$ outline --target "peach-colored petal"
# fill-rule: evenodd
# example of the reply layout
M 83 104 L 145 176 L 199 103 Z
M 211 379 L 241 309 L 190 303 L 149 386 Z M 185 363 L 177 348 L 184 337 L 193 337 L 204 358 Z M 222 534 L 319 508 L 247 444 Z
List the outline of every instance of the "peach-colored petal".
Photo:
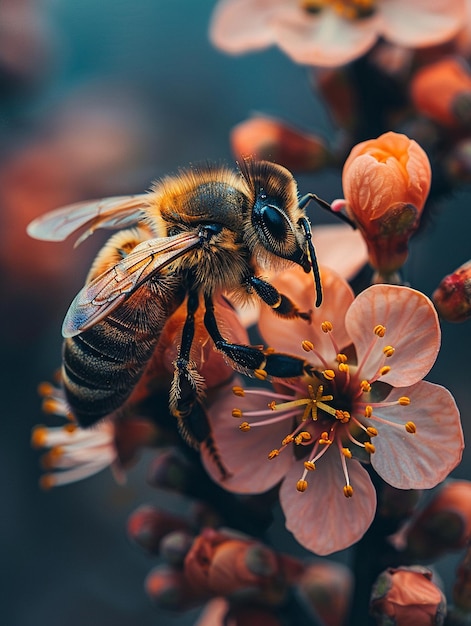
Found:
M 322 11 L 317 15 L 308 15 L 300 9 L 282 14 L 276 13 L 271 20 L 271 25 L 276 35 L 277 43 L 296 63 L 329 67 L 343 65 L 363 55 L 375 42 L 378 36 L 377 25 L 378 21 L 376 16 L 359 20 L 354 23 L 339 16 L 333 11 L 327 9 Z
M 383 364 L 392 368 L 384 377 L 384 381 L 394 386 L 408 386 L 420 380 L 428 373 L 436 359 L 440 345 L 440 329 L 437 314 L 431 302 L 423 293 L 407 287 L 392 285 L 373 285 L 360 294 L 351 306 L 346 315 L 345 323 L 347 331 L 355 346 L 359 365 L 370 350 L 372 342 L 376 343 L 361 369 L 360 378 L 370 379 Z M 395 349 L 394 355 L 384 361 L 382 347 L 391 346 Z M 373 330 L 376 325 L 382 325 L 387 328 L 383 338 L 374 335 Z
M 195 626 L 223 626 L 226 622 L 226 616 L 229 610 L 229 603 L 223 598 L 216 597 L 206 604 L 204 609 L 195 623 Z
M 389 39 L 395 43 L 408 47 L 416 47 L 429 46 L 443 42 L 449 39 L 455 34 L 465 21 L 465 5 L 464 0 L 389 0 L 381 2 L 380 12 L 382 20 L 381 27 L 382 33 L 386 39 Z
M 390 485 L 402 489 L 430 489 L 446 478 L 461 460 L 464 443 L 458 408 L 450 392 L 441 386 L 421 381 L 409 388 L 393 389 L 385 401 L 394 401 L 403 396 L 408 396 L 412 403 L 408 406 L 393 405 L 383 408 L 375 407 L 374 414 L 396 424 L 403 424 L 409 420 L 415 423 L 417 430 L 415 434 L 410 434 L 404 429 L 377 422 L 373 423 L 379 434 L 373 439 L 376 451 L 371 457 L 372 466 Z
M 269 19 L 276 10 L 284 5 L 284 0 L 222 0 L 217 4 L 212 17 L 209 36 L 212 43 L 220 49 L 232 54 L 240 54 L 249 50 L 261 49 L 275 43 L 275 35 L 268 25 Z
M 330 338 L 320 330 L 320 324 L 327 319 L 334 324 L 337 343 L 342 347 L 350 343 L 349 337 L 345 330 L 344 323 L 344 317 L 354 297 L 351 288 L 339 275 L 327 268 L 322 268 L 321 273 L 323 288 L 323 303 L 318 309 L 314 307 L 312 276 L 304 273 L 302 269 L 296 267 L 281 273 L 272 281 L 275 287 L 294 301 L 302 311 L 312 310 L 312 320 L 311 324 L 301 319 L 286 320 L 276 316 L 268 307 L 263 307 L 260 312 L 259 329 L 264 340 L 270 346 L 278 351 L 297 355 L 306 360 L 307 355 L 301 346 L 301 342 L 306 339 L 312 342 L 316 349 L 328 358 L 336 356 Z
M 290 424 L 286 420 L 278 424 L 273 424 L 268 427 L 253 427 L 247 432 L 243 432 L 237 427 L 245 418 L 240 419 L 232 417 L 232 409 L 239 408 L 243 411 L 262 410 L 267 409 L 270 397 L 249 395 L 243 398 L 234 396 L 231 390 L 233 386 L 226 386 L 215 394 L 210 403 L 209 416 L 215 441 L 225 467 L 233 475 L 221 482 L 221 473 L 206 450 L 202 449 L 202 459 L 206 469 L 213 479 L 231 492 L 240 493 L 261 493 L 276 485 L 284 476 L 293 462 L 291 452 L 287 451 L 271 461 L 267 455 L 275 448 L 279 448 L 282 440 L 289 432 Z M 257 418 L 249 419 L 252 424 Z
M 348 461 L 349 478 L 354 491 L 352 498 L 345 497 L 343 490 L 345 480 L 341 466 L 339 452 L 335 450 L 329 450 L 316 465 L 317 469 L 308 475 L 308 489 L 302 493 L 296 490 L 296 485 L 304 469 L 302 461 L 297 462 L 290 470 L 280 489 L 280 502 L 286 517 L 286 527 L 304 547 L 319 555 L 326 555 L 347 548 L 361 538 L 373 520 L 376 508 L 376 493 L 367 471 L 355 460 Z

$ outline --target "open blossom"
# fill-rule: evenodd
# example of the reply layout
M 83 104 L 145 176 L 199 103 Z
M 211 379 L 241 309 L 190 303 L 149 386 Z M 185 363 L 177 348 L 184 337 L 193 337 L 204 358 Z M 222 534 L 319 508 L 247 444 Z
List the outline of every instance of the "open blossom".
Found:
M 380 37 L 399 45 L 412 48 L 433 45 L 447 40 L 455 34 L 464 22 L 465 0 L 257 0 L 220 0 L 213 15 L 210 32 L 211 41 L 219 48 L 232 54 L 261 49 L 276 44 L 297 63 L 321 66 L 341 66 L 366 53 Z
M 431 167 L 426 153 L 415 141 L 402 134 L 391 132 L 387 132 L 379 137 L 357 144 L 352 150 L 343 167 L 342 182 L 347 212 L 358 226 L 368 247 L 370 264 L 383 276 L 392 274 L 403 265 L 407 257 L 409 239 L 418 227 L 421 214 L 430 189 L 431 181 Z
M 302 320 L 280 321 L 262 310 L 259 328 L 268 346 L 278 351 L 304 355 L 312 365 L 312 376 L 289 383 L 277 384 L 277 390 L 234 388 L 235 400 L 222 391 L 210 408 L 215 439 L 225 464 L 232 476 L 222 481 L 208 454 L 202 456 L 208 471 L 229 490 L 241 493 L 264 492 L 281 482 L 280 501 L 286 517 L 286 526 L 307 549 L 322 555 L 348 547 L 360 539 L 372 522 L 376 508 L 375 490 L 364 464 L 370 464 L 386 482 L 399 489 L 428 489 L 442 481 L 461 460 L 463 439 L 458 409 L 452 396 L 445 388 L 422 380 L 434 363 L 439 349 L 440 333 L 437 315 L 430 300 L 420 292 L 397 285 L 373 285 L 354 299 L 349 286 L 337 275 L 324 269 L 322 275 L 325 291 L 323 305 L 314 312 L 311 327 Z M 287 295 L 301 294 L 300 306 L 305 306 L 309 291 L 304 274 L 289 269 L 273 283 Z

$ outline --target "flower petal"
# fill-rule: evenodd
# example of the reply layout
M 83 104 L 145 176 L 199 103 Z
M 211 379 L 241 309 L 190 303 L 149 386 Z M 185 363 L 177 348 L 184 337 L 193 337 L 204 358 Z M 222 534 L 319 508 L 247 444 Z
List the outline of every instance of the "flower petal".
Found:
M 380 10 L 382 21 L 381 30 L 386 39 L 403 46 L 410 47 L 430 46 L 450 39 L 466 21 L 464 0 L 413 0 L 389 0 L 381 2 Z
M 303 472 L 303 464 L 300 460 L 291 468 L 282 484 L 280 491 L 280 502 L 286 517 L 286 527 L 304 547 L 319 555 L 327 555 L 351 546 L 363 536 L 374 518 L 376 507 L 376 493 L 368 474 L 357 460 L 347 461 L 350 481 L 354 491 L 352 498 L 345 497 L 343 490 L 345 483 L 338 450 L 329 450 L 317 464 L 317 469 L 307 477 L 310 478 L 307 490 L 302 493 L 296 490 L 296 484 Z
M 393 401 L 402 396 L 408 396 L 412 403 L 408 406 L 395 405 L 382 408 L 374 407 L 374 414 L 396 424 L 403 424 L 410 419 L 415 423 L 417 430 L 414 434 L 407 433 L 405 429 L 380 423 L 374 422 L 379 434 L 374 440 L 376 451 L 371 457 L 372 466 L 384 480 L 394 487 L 402 489 L 430 489 L 446 478 L 461 460 L 464 442 L 458 409 L 452 395 L 445 387 L 421 381 L 411 387 L 404 389 L 393 389 L 385 401 Z
M 269 346 L 280 352 L 285 352 L 306 358 L 306 353 L 300 345 L 303 340 L 308 339 L 314 343 L 316 349 L 328 358 L 335 358 L 335 353 L 330 338 L 320 330 L 320 324 L 327 319 L 334 325 L 336 342 L 342 347 L 350 343 L 349 337 L 345 330 L 344 319 L 346 313 L 354 298 L 351 288 L 338 274 L 327 268 L 322 268 L 321 273 L 323 289 L 323 302 L 319 308 L 314 308 L 314 292 L 312 276 L 303 272 L 301 268 L 295 267 L 281 273 L 272 281 L 274 286 L 282 293 L 292 299 L 301 311 L 312 311 L 312 319 L 311 324 L 301 319 L 282 319 L 266 307 L 262 307 L 260 314 L 259 325 L 260 333 Z
M 275 42 L 275 36 L 269 25 L 269 20 L 275 10 L 284 5 L 284 0 L 221 0 L 217 5 L 212 16 L 210 27 L 210 41 L 218 48 L 232 54 L 240 54 L 247 51 L 265 48 Z
M 440 329 L 437 314 L 431 302 L 423 293 L 407 287 L 394 285 L 373 285 L 361 293 L 355 300 L 346 314 L 345 324 L 347 331 L 355 346 L 359 363 L 366 359 L 359 374 L 362 378 L 370 379 L 384 362 L 383 347 L 390 345 L 395 349 L 394 355 L 386 360 L 391 369 L 383 379 L 389 384 L 402 387 L 413 384 L 424 377 L 429 371 L 434 363 L 440 347 Z M 376 337 L 372 331 L 378 323 L 386 327 L 386 332 L 383 338 Z M 369 355 L 372 342 L 378 342 Z
M 298 9 L 289 13 L 276 14 L 271 21 L 271 25 L 276 35 L 276 39 L 278 46 L 297 63 L 310 65 L 331 67 L 343 65 L 361 56 L 371 48 L 377 39 L 379 22 L 376 15 L 370 18 L 354 21 L 343 19 L 333 11 L 328 9 L 323 10 L 317 15 L 310 15 Z
M 225 467 L 232 476 L 221 481 L 221 473 L 205 446 L 201 449 L 202 459 L 206 469 L 213 479 L 229 491 L 237 493 L 262 493 L 277 484 L 284 476 L 294 461 L 290 450 L 269 461 L 268 454 L 274 449 L 280 447 L 282 439 L 289 433 L 290 421 L 284 421 L 267 426 L 253 427 L 247 432 L 242 432 L 238 427 L 240 422 L 232 416 L 232 410 L 236 407 L 244 411 L 268 409 L 269 396 L 248 394 L 244 397 L 236 397 L 232 392 L 232 385 L 228 385 L 210 396 L 210 407 L 208 411 L 215 443 Z M 252 418 L 251 423 L 258 421 L 263 418 Z

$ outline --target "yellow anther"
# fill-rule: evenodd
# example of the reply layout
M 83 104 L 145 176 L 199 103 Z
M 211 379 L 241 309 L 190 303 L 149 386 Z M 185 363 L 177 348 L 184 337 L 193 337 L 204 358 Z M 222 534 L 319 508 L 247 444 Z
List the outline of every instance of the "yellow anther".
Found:
M 374 334 L 378 336 L 379 337 L 384 337 L 386 331 L 386 327 L 380 324 L 379 324 L 375 326 L 373 330 Z
M 415 434 L 417 430 L 415 423 L 411 421 L 409 421 L 405 424 L 405 428 L 407 432 L 411 434 Z
M 366 380 L 362 380 L 360 384 L 360 389 L 365 393 L 367 393 L 371 391 L 371 387 L 370 383 Z
M 312 435 L 307 431 L 301 431 L 298 436 L 304 441 L 310 441 L 312 437 Z
M 279 455 L 280 451 L 277 449 L 273 449 L 268 455 L 268 459 L 271 460 Z
M 276 407 L 276 403 L 274 400 L 270 402 L 267 406 L 272 410 L 276 410 L 277 406 Z
M 294 441 L 294 439 L 293 435 L 289 434 L 291 435 L 286 436 L 282 441 L 282 445 L 286 445 Z
M 254 376 L 258 379 L 263 381 L 266 380 L 268 375 L 266 371 L 262 369 L 255 369 L 254 372 Z
M 47 446 L 47 437 L 48 431 L 46 427 L 42 426 L 38 426 L 33 429 L 31 437 L 31 445 L 35 448 L 41 448 Z
M 369 442 L 365 442 L 364 446 L 366 451 L 370 454 L 373 454 L 375 451 L 375 446 Z
M 232 411 L 232 416 L 235 418 L 241 418 L 243 414 L 241 409 L 235 408 Z
M 39 481 L 40 487 L 44 490 L 48 490 L 55 486 L 56 482 L 54 476 L 51 474 L 46 474 L 42 476 L 41 476 Z
M 338 367 L 339 371 L 345 373 L 347 373 L 349 370 L 349 365 L 345 363 L 341 362 Z
M 328 435 L 325 431 L 321 436 L 318 441 L 319 444 L 324 445 L 328 445 L 332 444 L 332 439 L 331 441 L 328 437 Z
M 369 426 L 371 427 L 367 427 L 366 431 L 370 437 L 374 437 L 378 435 L 378 432 L 376 428 Z
M 314 348 L 314 344 L 308 340 L 303 340 L 305 341 L 302 341 L 301 345 L 304 351 L 309 352 L 313 350 Z
M 338 420 L 342 423 L 347 423 L 350 419 L 350 413 L 347 411 L 340 410 L 336 410 L 335 412 L 335 416 L 337 420 Z
M 56 400 L 52 398 L 44 398 L 44 399 L 42 403 L 42 411 L 48 414 L 54 414 L 56 411 L 58 406 Z
M 383 353 L 384 353 L 386 357 L 390 357 L 394 354 L 395 350 L 396 349 L 391 346 L 387 346 L 383 348 Z
M 333 329 L 333 324 L 329 321 L 323 321 L 321 325 L 321 329 L 324 333 L 328 333 L 332 331 Z
M 329 381 L 332 381 L 335 377 L 335 373 L 333 370 L 329 369 L 322 371 L 323 376 Z
M 304 464 L 305 469 L 312 471 L 316 469 L 315 463 L 311 461 L 305 461 Z
M 239 425 L 239 429 L 244 432 L 246 432 L 250 430 L 250 425 L 248 422 L 244 422 Z
M 338 353 L 340 354 L 337 354 L 336 359 L 338 363 L 346 363 L 348 359 L 346 355 L 342 353 Z
M 78 430 L 78 426 L 76 423 L 72 422 L 71 422 L 69 423 L 68 423 L 63 426 L 63 430 L 68 433 L 72 434 L 73 433 Z
M 296 485 L 296 489 L 300 492 L 302 492 L 306 491 L 308 484 L 306 480 L 299 480 Z
M 341 449 L 342 454 L 347 458 L 351 459 L 352 458 L 352 454 L 350 450 L 350 449 L 344 447 L 344 448 Z
M 349 498 L 353 496 L 353 487 L 350 485 L 345 485 L 343 488 L 343 490 L 345 497 Z
M 233 394 L 239 397 L 243 397 L 245 396 L 245 392 L 243 388 L 239 386 L 234 386 L 232 389 Z
M 392 368 L 388 366 L 383 366 L 379 371 L 379 373 L 382 377 L 383 376 L 388 373 L 391 369 Z
M 373 411 L 372 406 L 368 405 L 365 408 L 364 414 L 366 418 L 371 418 Z
M 399 405 L 404 406 L 409 406 L 411 401 L 410 398 L 406 396 L 401 396 L 398 401 Z
M 42 397 L 53 395 L 54 391 L 54 387 L 48 382 L 43 382 L 39 384 L 37 388 L 38 394 Z

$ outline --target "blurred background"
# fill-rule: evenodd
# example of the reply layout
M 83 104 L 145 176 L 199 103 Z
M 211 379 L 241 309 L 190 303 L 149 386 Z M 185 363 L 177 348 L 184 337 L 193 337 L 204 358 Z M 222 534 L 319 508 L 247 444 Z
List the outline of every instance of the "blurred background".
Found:
M 198 611 L 182 616 L 158 613 L 145 594 L 142 582 L 154 562 L 129 543 L 125 529 L 127 517 L 138 505 L 167 497 L 169 508 L 183 505 L 145 485 L 146 457 L 130 473 L 126 486 L 117 486 L 109 471 L 77 484 L 45 493 L 38 488 L 38 453 L 30 448 L 30 429 L 43 419 L 36 390 L 38 382 L 49 379 L 60 362 L 60 324 L 71 300 L 82 284 L 89 264 L 103 240 L 98 234 L 74 251 L 71 242 L 55 244 L 30 240 L 24 231 L 28 222 L 49 210 L 82 199 L 142 192 L 157 178 L 189 164 L 208 160 L 232 164 L 229 129 L 255 111 L 273 114 L 319 135 L 332 135 L 329 116 L 312 93 L 307 73 L 275 49 L 238 58 L 227 57 L 211 47 L 206 34 L 214 0 L 167 0 L 81 0 L 2 0 L 0 7 L 0 352 L 2 359 L 0 461 L 2 477 L 0 623 L 9 626 L 45 626 L 193 624 Z M 469 258 L 469 194 L 464 192 L 451 203 L 437 208 L 426 227 L 414 241 L 407 271 L 412 285 L 430 295 L 441 279 Z M 451 389 L 462 411 L 465 433 L 469 435 L 469 375 L 465 369 L 471 343 L 469 325 L 443 325 L 443 350 L 428 379 Z M 340 175 L 334 170 L 298 178 L 301 192 L 314 191 L 328 201 L 341 196 Z M 454 475 L 469 479 L 471 453 L 466 451 L 464 461 Z M 291 537 L 284 536 L 281 548 L 296 554 L 298 549 Z M 452 557 L 442 563 L 444 575 L 455 566 Z M 314 213 L 312 223 L 329 222 L 328 217 Z

